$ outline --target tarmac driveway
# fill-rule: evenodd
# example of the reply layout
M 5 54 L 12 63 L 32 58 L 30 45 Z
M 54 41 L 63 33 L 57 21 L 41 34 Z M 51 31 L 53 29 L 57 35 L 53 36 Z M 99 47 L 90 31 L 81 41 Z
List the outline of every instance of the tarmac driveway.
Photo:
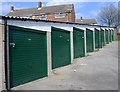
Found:
M 93 53 L 89 53 L 89 54 L 87 57 L 75 59 L 73 64 L 60 68 L 57 69 L 52 72 L 54 73 L 50 76 L 51 77 L 45 78 L 38 80 L 22 85 L 19 86 L 12 89 L 21 90 L 118 90 L 118 42 L 113 42 L 107 45 L 103 48 L 98 51 L 97 51 Z

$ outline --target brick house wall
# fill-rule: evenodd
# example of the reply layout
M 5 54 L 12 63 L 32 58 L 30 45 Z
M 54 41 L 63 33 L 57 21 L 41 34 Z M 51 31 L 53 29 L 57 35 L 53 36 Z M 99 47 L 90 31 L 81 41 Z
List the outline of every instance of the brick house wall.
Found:
M 12 16 L 24 18 L 36 19 L 45 20 L 57 21 L 66 22 L 71 22 L 75 23 L 75 17 L 74 4 L 62 5 L 54 6 L 50 6 L 42 7 L 42 2 L 38 2 L 38 6 L 37 8 L 21 9 L 16 11 L 14 8 L 14 6 L 11 6 L 11 11 L 5 16 Z
M 65 14 L 65 17 L 63 18 L 55 18 L 55 13 L 51 14 L 44 14 L 46 15 L 46 19 L 45 20 L 57 21 L 66 22 L 75 22 L 75 18 L 74 5 L 73 6 L 72 4 L 73 8 L 71 12 L 67 12 L 63 13 Z M 35 19 L 39 19 L 39 15 L 33 15 L 32 18 Z
M 73 4 L 73 8 L 71 12 L 67 12 L 65 13 L 65 17 L 63 18 L 55 18 L 55 14 L 47 14 L 47 19 L 45 20 L 51 20 L 65 22 L 75 22 L 75 17 L 74 6 Z
M 74 22 L 73 19 L 74 16 L 71 16 L 74 14 L 70 13 L 65 13 L 65 17 L 63 18 L 55 18 L 55 14 L 47 14 L 47 19 L 45 20 L 51 20 L 64 22 Z

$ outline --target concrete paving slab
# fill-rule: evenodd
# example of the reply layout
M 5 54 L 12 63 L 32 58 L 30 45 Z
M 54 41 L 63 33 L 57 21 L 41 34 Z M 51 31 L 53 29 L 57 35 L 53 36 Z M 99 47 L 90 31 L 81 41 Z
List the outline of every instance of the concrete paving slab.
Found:
M 98 51 L 94 52 L 95 53 L 90 53 L 87 57 L 81 58 L 79 58 L 75 59 L 73 64 L 63 67 L 59 68 L 54 70 L 52 75 L 46 78 L 41 79 L 21 85 L 12 89 L 17 90 L 118 90 L 118 42 L 113 42 L 107 45 L 103 48 Z

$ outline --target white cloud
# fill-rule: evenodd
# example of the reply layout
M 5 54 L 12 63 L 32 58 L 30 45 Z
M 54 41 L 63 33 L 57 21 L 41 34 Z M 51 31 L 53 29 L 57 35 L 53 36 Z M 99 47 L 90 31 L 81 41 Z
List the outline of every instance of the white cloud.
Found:
M 82 8 L 84 6 L 84 2 L 74 2 L 74 5 L 79 8 Z
M 74 4 L 75 12 L 79 12 L 81 8 L 82 9 L 84 7 L 84 3 L 80 2 L 76 3 L 76 1 Z
M 76 14 L 76 19 L 80 19 L 81 17 L 86 18 L 88 18 L 88 16 L 83 14 L 79 12 L 77 13 Z
M 60 1 L 56 0 L 50 0 L 52 1 L 48 0 L 28 0 L 30 1 L 26 0 L 22 1 L 24 0 L 2 0 L 2 2 L 36 2 L 40 1 L 45 2 L 53 2 L 51 1 L 59 2 L 63 2 L 61 1 L 68 2 L 72 2 L 70 1 L 79 2 L 118 2 L 120 0 L 58 0 Z
M 80 8 L 82 8 L 84 6 L 82 2 L 78 2 L 78 3 L 73 1 L 76 1 L 74 0 L 62 0 L 58 1 L 56 0 L 52 0 L 48 2 L 47 2 L 46 6 L 58 5 L 65 4 L 74 4 L 76 15 L 75 13 L 76 17 L 76 18 L 80 18 L 81 16 L 88 17 L 86 16 L 85 16 L 81 13 L 79 12 Z
M 46 5 L 47 6 L 58 5 L 65 4 L 69 4 L 74 3 L 73 0 L 59 0 L 61 1 L 57 0 L 50 0 L 52 1 L 48 1 Z
M 0 3 L 0 15 L 2 15 L 2 3 Z
M 2 4 L 2 9 L 1 7 L 2 11 L 2 15 L 6 15 L 6 12 L 7 14 L 10 10 L 10 5 L 8 4 Z M 3 11 L 4 11 L 4 12 L 3 13 Z
M 94 10 L 90 11 L 90 13 L 93 17 L 97 17 L 99 12 L 101 11 L 99 10 Z
M 0 8 L 1 9 L 0 12 L 1 10 L 0 14 L 2 15 L 6 15 L 9 11 L 10 13 L 10 9 L 11 5 L 12 4 L 6 2 L 2 3 L 2 4 Z M 22 5 L 18 7 L 17 5 L 13 5 L 15 9 L 20 9 L 29 8 L 29 6 L 22 6 Z M 21 3 L 22 3 L 22 2 L 21 1 Z

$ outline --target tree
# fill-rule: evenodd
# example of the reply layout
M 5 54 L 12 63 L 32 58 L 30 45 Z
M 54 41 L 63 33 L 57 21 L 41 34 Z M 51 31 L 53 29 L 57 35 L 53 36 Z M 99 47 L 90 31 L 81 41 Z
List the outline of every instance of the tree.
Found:
M 118 16 L 119 18 L 118 13 L 118 8 L 114 6 L 116 5 L 113 4 L 111 4 L 107 6 L 104 6 L 101 10 L 98 15 L 98 20 L 104 25 L 113 26 L 114 24 L 114 26 L 118 24 Z
M 120 0 L 118 3 L 118 25 L 120 25 Z

